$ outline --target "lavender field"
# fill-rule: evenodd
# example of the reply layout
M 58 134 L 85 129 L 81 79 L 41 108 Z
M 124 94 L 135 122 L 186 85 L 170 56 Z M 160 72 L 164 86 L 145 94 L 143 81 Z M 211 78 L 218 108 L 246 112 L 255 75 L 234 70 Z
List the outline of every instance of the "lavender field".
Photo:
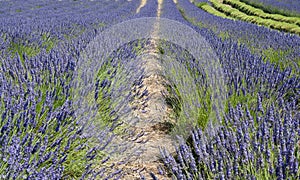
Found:
M 261 180 L 282 179 L 296 180 L 300 178 L 300 2 L 289 0 L 91 0 L 61 0 L 57 1 L 43 0 L 0 0 L 0 179 L 52 180 L 61 179 L 123 179 L 127 180 L 144 179 L 188 180 L 233 179 Z

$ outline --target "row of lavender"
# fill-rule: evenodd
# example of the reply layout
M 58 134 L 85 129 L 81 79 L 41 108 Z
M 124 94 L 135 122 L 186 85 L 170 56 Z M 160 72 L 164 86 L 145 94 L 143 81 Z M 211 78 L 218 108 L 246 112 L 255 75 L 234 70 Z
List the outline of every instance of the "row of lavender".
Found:
M 224 126 L 221 127 L 216 137 L 209 137 L 204 134 L 201 129 L 196 129 L 191 132 L 191 139 L 185 143 L 183 141 L 176 151 L 176 156 L 172 156 L 168 152 L 162 151 L 165 164 L 175 177 L 179 179 L 237 179 L 241 178 L 250 179 L 299 179 L 299 144 L 298 146 L 300 128 L 299 127 L 299 112 L 294 116 L 296 103 L 290 103 L 281 107 L 286 113 L 278 113 L 279 105 L 272 104 L 266 109 L 260 109 L 258 104 L 257 108 L 264 112 L 263 114 L 252 116 L 249 109 L 245 106 L 240 104 L 235 108 L 230 107 L 230 111 L 225 118 Z
M 100 31 L 133 15 L 137 4 L 123 0 L 116 2 L 85 2 L 65 1 L 54 3 L 47 1 L 40 2 L 32 1 L 26 3 L 17 1 L 0 2 L 2 7 L 0 17 L 0 50 L 1 54 L 0 69 L 0 95 L 1 101 L 0 112 L 1 116 L 0 127 L 0 179 L 51 179 L 96 177 L 107 178 L 117 176 L 120 172 L 112 172 L 110 168 L 103 168 L 103 164 L 107 161 L 106 150 L 112 136 L 110 130 L 104 130 L 97 134 L 85 134 L 83 123 L 78 125 L 79 120 L 75 115 L 72 103 L 71 88 L 72 75 L 81 51 L 94 36 Z M 38 49 L 34 54 L 30 49 Z
M 269 13 L 277 14 L 281 14 L 291 16 L 298 16 L 300 15 L 299 6 L 299 1 L 287 0 L 239 0 L 241 1 L 258 8 L 260 8 L 266 12 Z M 209 2 L 209 0 L 196 0 L 193 2 Z
M 2 18 L 3 23 L 12 25 L 3 27 L 2 41 L 1 78 L 1 98 L 2 102 L 0 111 L 2 116 L 1 123 L 1 174 L 3 178 L 13 177 L 35 179 L 46 177 L 57 179 L 63 177 L 83 177 L 88 174 L 98 175 L 102 178 L 110 168 L 102 168 L 101 163 L 106 163 L 109 157 L 98 156 L 98 150 L 106 150 L 111 138 L 110 130 L 100 132 L 95 139 L 86 138 L 94 135 L 82 133 L 83 127 L 77 123 L 70 95 L 70 83 L 77 58 L 82 49 L 96 34 L 94 25 L 110 25 L 129 18 L 148 16 L 156 16 L 157 1 L 149 1 L 139 14 L 132 16 L 139 4 L 125 1 L 119 1 L 115 3 L 109 3 L 104 6 L 89 6 L 98 11 L 106 7 L 105 13 L 99 16 L 98 12 L 88 11 L 86 15 L 75 16 L 80 9 L 66 3 L 67 12 L 62 11 L 59 17 L 52 17 L 50 9 L 48 15 L 53 18 L 12 18 L 6 20 Z M 218 55 L 225 71 L 227 84 L 229 89 L 227 114 L 224 120 L 224 125 L 216 137 L 208 137 L 196 129 L 186 145 L 183 141 L 175 158 L 164 152 L 162 153 L 166 165 L 175 176 L 180 179 L 191 179 L 196 177 L 209 178 L 237 178 L 243 176 L 260 178 L 260 175 L 273 178 L 297 177 L 299 166 L 299 155 L 296 142 L 299 138 L 299 101 L 299 75 L 289 68 L 282 70 L 273 64 L 263 62 L 262 58 L 254 55 L 244 46 L 239 46 L 235 41 L 240 39 L 232 33 L 226 42 L 216 36 L 225 29 L 244 35 L 250 45 L 257 43 L 261 47 L 266 47 L 293 49 L 289 58 L 294 59 L 299 53 L 299 38 L 243 23 L 224 20 L 205 13 L 195 7 L 187 1 L 177 1 L 186 14 L 201 21 L 206 28 L 200 29 L 187 22 L 180 14 L 172 0 L 165 0 L 161 16 L 179 21 L 192 27 L 211 43 Z M 44 48 L 37 55 L 31 58 L 22 55 L 9 58 L 11 50 L 10 45 L 12 41 L 25 46 L 37 43 L 39 48 L 42 43 L 41 36 L 49 31 L 52 37 L 59 39 L 59 43 L 48 53 Z M 117 55 L 122 61 L 133 56 L 131 44 L 126 50 L 125 54 Z M 121 171 L 112 171 L 107 178 L 120 175 Z M 94 162 L 100 163 L 99 170 L 94 172 Z M 192 59 L 187 59 L 187 64 L 193 65 Z M 78 27 L 83 27 L 84 32 L 78 32 Z M 26 10 L 22 9 L 21 13 L 26 17 Z M 209 31 L 210 26 L 215 27 L 213 32 Z M 12 26 L 19 23 L 24 25 L 18 26 Z M 35 16 L 40 17 L 42 11 Z M 250 33 L 245 35 L 242 30 Z M 121 7 L 115 10 L 111 7 Z M 265 168 L 267 172 L 260 173 Z M 179 159 L 182 155 L 185 160 Z
M 300 4 L 299 1 L 285 0 L 243 0 L 241 1 L 247 2 L 254 5 L 265 7 L 266 10 L 270 10 L 275 9 L 275 12 L 273 13 L 282 13 L 280 12 L 287 13 L 291 12 L 294 14 L 300 15 L 300 11 L 299 8 Z
M 246 44 L 251 51 L 260 55 L 266 57 L 266 60 L 280 64 L 290 66 L 296 66 L 294 65 L 299 59 L 299 51 L 300 43 L 299 36 L 285 33 L 274 30 L 268 28 L 245 22 L 237 20 L 235 21 L 214 16 L 201 10 L 191 3 L 186 1 L 178 0 L 178 7 L 182 10 L 183 14 L 187 20 L 191 22 L 195 25 L 199 27 L 207 29 L 212 30 L 215 34 L 223 39 L 231 39 L 242 44 Z M 207 0 L 199 0 L 196 2 L 207 2 Z
M 299 99 L 300 90 L 299 67 L 295 65 L 296 71 L 289 67 L 282 69 L 277 65 L 264 61 L 260 54 L 254 54 L 249 49 L 255 44 L 262 48 L 272 47 L 276 49 L 292 49 L 294 55 L 283 57 L 293 60 L 299 57 L 299 46 L 300 40 L 298 36 L 281 33 L 239 21 L 231 21 L 213 16 L 197 8 L 189 2 L 179 0 L 177 5 L 181 12 L 175 10 L 175 5 L 170 1 L 165 1 L 163 6 L 165 7 L 162 17 L 175 19 L 189 25 L 207 39 L 216 51 L 224 70 L 228 91 L 225 112 L 223 123 L 216 136 L 211 137 L 204 132 L 200 129 L 193 130 L 189 139 L 182 139 L 175 156 L 162 150 L 162 155 L 167 169 L 172 173 L 174 178 L 181 179 L 238 179 L 242 178 L 249 179 L 298 179 L 300 175 L 299 167 L 300 157 L 300 128 Z M 229 32 L 229 37 L 225 40 L 217 36 L 224 31 Z M 246 38 L 249 44 L 241 44 L 236 41 L 241 37 Z M 185 19 L 199 22 L 201 28 L 190 23 Z
M 129 15 L 133 14 L 133 12 L 127 11 L 124 7 L 130 7 L 129 4 L 125 5 L 126 1 L 117 3 L 103 3 L 99 2 L 95 5 L 94 3 L 89 1 L 83 4 L 79 2 L 75 3 L 75 1 L 70 2 L 66 1 L 61 1 L 56 4 L 46 1 L 49 4 L 44 4 L 40 7 L 35 9 L 31 9 L 32 6 L 40 4 L 41 3 L 33 2 L 21 3 L 15 2 L 12 7 L 18 9 L 18 5 L 23 9 L 22 12 L 16 12 L 7 10 L 6 8 L 10 9 L 8 3 L 9 2 L 3 2 L 4 12 L 14 12 L 14 14 L 6 13 L 1 14 L 1 36 L 0 40 L 2 49 L 8 49 L 12 42 L 18 43 L 24 45 L 35 45 L 39 47 L 43 47 L 43 40 L 41 37 L 46 34 L 46 35 L 50 34 L 51 38 L 65 41 L 71 36 L 79 36 L 83 31 L 89 27 L 93 27 L 97 29 L 104 26 L 109 26 L 120 21 L 120 17 L 124 14 L 124 18 Z M 100 12 L 101 16 L 98 16 Z

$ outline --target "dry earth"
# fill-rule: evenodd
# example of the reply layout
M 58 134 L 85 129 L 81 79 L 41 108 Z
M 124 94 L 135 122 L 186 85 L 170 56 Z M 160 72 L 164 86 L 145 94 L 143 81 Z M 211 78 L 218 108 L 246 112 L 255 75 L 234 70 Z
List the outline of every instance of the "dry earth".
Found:
M 155 39 L 160 39 L 157 35 L 159 30 L 159 23 L 155 23 L 153 28 L 152 39 L 150 44 L 144 49 L 143 54 L 142 63 L 145 70 L 145 77 L 143 81 L 142 87 L 134 87 L 133 91 L 137 91 L 142 92 L 147 90 L 149 95 L 142 98 L 136 99 L 132 102 L 131 106 L 135 109 L 133 113 L 134 118 L 138 118 L 140 121 L 131 128 L 138 134 L 144 134 L 138 141 L 134 141 L 134 145 L 137 149 L 141 149 L 142 153 L 133 161 L 119 167 L 123 170 L 124 175 L 123 179 L 133 180 L 134 179 L 140 179 L 140 174 L 144 175 L 145 179 L 152 179 L 149 173 L 152 172 L 156 175 L 158 179 L 170 179 L 172 178 L 165 173 L 159 176 L 159 171 L 157 167 L 164 167 L 160 159 L 160 154 L 159 147 L 166 148 L 170 153 L 175 152 L 176 141 L 168 134 L 169 128 L 168 124 L 176 124 L 175 120 L 171 118 L 172 109 L 166 104 L 164 94 L 168 94 L 165 85 L 168 84 L 167 80 L 162 77 L 160 72 L 163 70 L 159 62 L 159 52 L 157 47 L 157 43 Z M 160 18 L 161 14 L 163 0 L 158 0 L 157 15 L 158 19 Z M 136 11 L 138 13 L 140 12 L 141 8 L 145 6 L 148 0 L 141 0 L 140 5 Z

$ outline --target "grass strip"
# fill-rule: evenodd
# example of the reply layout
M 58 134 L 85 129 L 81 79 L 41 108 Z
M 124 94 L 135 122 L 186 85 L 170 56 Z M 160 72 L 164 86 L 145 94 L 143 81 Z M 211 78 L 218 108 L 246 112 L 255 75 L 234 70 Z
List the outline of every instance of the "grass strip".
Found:
M 291 33 L 294 33 L 300 35 L 300 27 L 294 24 L 290 24 L 285 22 L 276 21 L 271 19 L 264 19 L 260 17 L 255 16 L 251 16 L 244 13 L 228 5 L 220 3 L 218 0 L 210 0 L 211 3 L 214 8 L 224 13 L 228 16 L 230 16 L 237 19 L 253 23 L 275 29 Z
M 260 17 L 266 19 L 270 19 L 274 20 L 288 23 L 293 24 L 300 25 L 300 17 L 289 17 L 279 14 L 270 14 L 263 11 L 262 9 L 256 8 L 252 6 L 245 3 L 241 2 L 238 0 L 223 0 L 223 4 L 227 4 L 249 15 L 252 15 Z
M 269 5 L 263 4 L 263 3 L 251 0 L 240 0 L 240 1 L 249 5 L 253 7 L 258 8 L 264 11 L 265 12 L 272 14 L 280 14 L 285 16 L 294 17 L 300 17 L 300 13 L 294 11 L 290 11 L 282 9 L 280 9 L 276 7 Z
M 201 3 L 197 3 L 195 4 L 197 7 L 202 9 L 207 12 L 223 18 L 225 18 L 234 19 L 221 12 L 217 10 L 208 4 L 208 3 L 203 2 Z

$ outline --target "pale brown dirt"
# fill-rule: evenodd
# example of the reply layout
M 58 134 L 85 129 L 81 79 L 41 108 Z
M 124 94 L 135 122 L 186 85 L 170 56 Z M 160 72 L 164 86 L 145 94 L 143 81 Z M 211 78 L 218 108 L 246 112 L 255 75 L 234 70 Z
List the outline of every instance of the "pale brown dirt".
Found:
M 140 4 L 141 5 L 137 8 L 136 13 L 139 13 L 141 9 L 142 8 L 146 5 L 147 1 L 148 0 L 141 0 Z
M 152 40 L 150 44 L 142 53 L 146 55 L 142 60 L 142 67 L 145 71 L 145 77 L 143 80 L 142 87 L 135 87 L 132 89 L 133 93 L 142 92 L 147 88 L 148 95 L 141 98 L 136 98 L 131 102 L 131 106 L 134 110 L 132 114 L 132 118 L 138 118 L 140 121 L 129 128 L 137 134 L 143 133 L 143 136 L 133 141 L 127 137 L 121 137 L 118 141 L 123 142 L 130 141 L 136 149 L 142 150 L 142 153 L 134 159 L 125 164 L 116 166 L 117 169 L 122 169 L 123 173 L 123 180 L 131 180 L 140 179 L 140 174 L 144 175 L 145 179 L 152 179 L 149 173 L 153 172 L 158 179 L 171 179 L 171 176 L 165 173 L 163 175 L 159 175 L 158 166 L 163 167 L 163 163 L 161 161 L 159 147 L 164 148 L 174 154 L 176 142 L 168 133 L 170 129 L 168 125 L 177 123 L 174 119 L 170 118 L 173 111 L 165 102 L 165 98 L 163 94 L 168 95 L 165 85 L 169 82 L 160 75 L 163 70 L 159 62 L 159 53 L 157 49 L 157 43 L 155 39 L 160 39 L 157 36 L 159 29 L 159 25 L 157 22 L 153 28 Z M 161 12 L 163 0 L 158 0 L 157 17 L 161 17 Z M 142 7 L 146 6 L 147 0 L 141 0 L 140 6 L 135 13 L 139 13 Z
M 160 179 L 172 179 L 167 174 L 163 175 L 158 175 L 159 173 L 157 167 L 163 165 L 160 159 L 160 154 L 159 147 L 165 148 L 170 152 L 175 152 L 175 145 L 176 143 L 168 133 L 169 129 L 168 124 L 176 124 L 175 120 L 171 118 L 172 109 L 166 105 L 163 94 L 167 94 L 166 87 L 163 85 L 168 83 L 159 73 L 162 69 L 158 62 L 158 52 L 152 47 L 156 47 L 152 44 L 149 49 L 146 49 L 147 58 L 143 59 L 143 69 L 144 67 L 146 76 L 143 80 L 143 87 L 137 91 L 143 92 L 146 88 L 149 94 L 146 97 L 134 100 L 131 105 L 135 110 L 133 113 L 135 117 L 139 117 L 140 121 L 132 127 L 137 133 L 144 132 L 143 139 L 147 142 L 143 143 L 136 143 L 135 146 L 143 149 L 143 152 L 136 160 L 129 163 L 122 167 L 122 169 L 125 175 L 123 179 L 140 179 L 140 172 L 144 175 L 146 179 L 152 179 L 148 173 L 152 172 Z M 148 101 L 144 100 L 148 97 Z

